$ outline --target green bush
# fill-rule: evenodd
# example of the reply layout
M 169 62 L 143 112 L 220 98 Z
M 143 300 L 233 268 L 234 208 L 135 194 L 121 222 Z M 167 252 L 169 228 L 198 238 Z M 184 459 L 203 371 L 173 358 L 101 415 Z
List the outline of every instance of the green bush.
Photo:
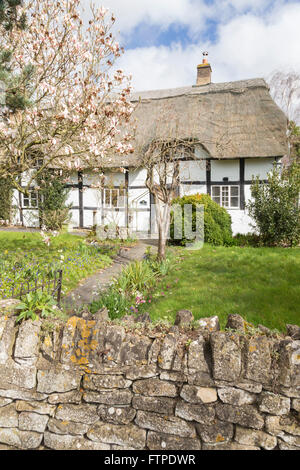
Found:
M 47 169 L 38 175 L 37 181 L 39 188 L 39 218 L 42 226 L 45 226 L 46 230 L 52 230 L 57 231 L 61 230 L 63 225 L 69 222 L 70 218 L 70 214 L 69 211 L 72 205 L 67 205 L 66 203 L 70 190 L 65 185 L 65 179 L 67 175 L 59 170 Z
M 258 178 L 253 180 L 251 187 L 251 194 L 253 199 L 249 202 L 247 206 L 250 216 L 253 218 L 262 241 L 266 245 L 280 245 L 280 244 L 293 246 L 299 244 L 300 240 L 300 209 L 299 205 L 300 183 L 300 164 L 294 163 L 291 167 L 282 171 L 274 166 L 273 171 L 269 173 L 267 183 L 262 183 Z
M 177 198 L 173 200 L 173 204 L 180 205 L 182 208 L 182 231 L 183 235 L 182 240 L 174 240 L 174 210 L 171 214 L 170 234 L 172 242 L 185 246 L 187 242 L 191 242 L 194 240 L 188 240 L 184 233 L 184 210 L 183 212 L 184 205 L 189 204 L 193 206 L 192 219 L 192 230 L 196 231 L 196 206 L 200 204 L 204 206 L 204 241 L 214 245 L 225 245 L 230 244 L 232 239 L 231 218 L 227 211 L 212 200 L 210 196 L 206 194 L 196 194 L 192 195 L 189 195 Z

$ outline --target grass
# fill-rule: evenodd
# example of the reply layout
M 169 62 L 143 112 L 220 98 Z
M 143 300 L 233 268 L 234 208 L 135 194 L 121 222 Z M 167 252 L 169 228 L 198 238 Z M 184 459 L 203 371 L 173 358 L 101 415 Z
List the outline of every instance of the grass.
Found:
M 67 234 L 62 234 L 57 237 L 53 238 L 49 247 L 44 243 L 39 233 L 9 232 L 0 232 L 0 299 L 9 298 L 12 286 L 25 280 L 30 281 L 35 278 L 37 273 L 42 277 L 52 268 L 63 268 L 63 294 L 67 293 L 77 286 L 78 282 L 99 270 L 110 265 L 114 254 L 115 250 L 111 248 L 87 245 L 84 239 L 78 236 Z
M 213 247 L 206 244 L 202 250 L 196 251 L 181 250 L 182 258 L 180 263 L 172 268 L 170 272 L 159 285 L 152 297 L 152 302 L 141 308 L 149 313 L 153 321 L 161 319 L 173 322 L 177 311 L 181 309 L 188 309 L 192 311 L 196 320 L 200 318 L 218 315 L 223 329 L 227 320 L 227 315 L 234 313 L 242 315 L 245 319 L 256 326 L 262 324 L 267 327 L 285 332 L 285 323 L 300 324 L 300 248 L 263 248 L 241 247 Z

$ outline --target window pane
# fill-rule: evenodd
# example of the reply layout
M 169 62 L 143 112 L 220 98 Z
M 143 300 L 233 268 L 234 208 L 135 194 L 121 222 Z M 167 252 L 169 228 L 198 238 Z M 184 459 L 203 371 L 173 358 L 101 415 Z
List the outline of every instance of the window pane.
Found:
M 239 194 L 239 190 L 238 186 L 232 186 L 231 189 L 231 196 L 238 196 Z
M 111 193 L 112 194 L 111 201 L 112 201 L 111 203 L 112 207 L 118 207 L 118 190 L 112 190 Z
M 35 192 L 31 192 L 31 207 L 37 207 L 37 193 Z
M 119 194 L 118 207 L 122 208 L 125 207 L 125 190 L 123 189 L 121 190 L 119 190 Z
M 213 198 L 215 196 L 220 196 L 220 187 L 218 186 L 213 186 L 212 189 L 212 194 Z
M 229 187 L 227 186 L 223 186 L 222 189 L 222 206 L 224 207 L 228 207 L 229 205 Z
M 30 197 L 24 196 L 23 201 L 23 206 L 25 207 L 29 207 L 29 198 Z
M 237 197 L 231 197 L 231 207 L 239 207 L 239 198 Z
M 111 196 L 110 190 L 105 190 L 105 205 L 106 207 L 110 207 L 111 203 L 110 202 L 110 194 Z

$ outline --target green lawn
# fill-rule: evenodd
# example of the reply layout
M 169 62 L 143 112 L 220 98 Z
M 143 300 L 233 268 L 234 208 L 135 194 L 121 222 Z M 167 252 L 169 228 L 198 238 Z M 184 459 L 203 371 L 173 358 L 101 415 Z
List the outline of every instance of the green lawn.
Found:
M 43 241 L 40 233 L 8 232 L 4 231 L 0 233 L 0 299 L 6 298 L 10 297 L 13 285 L 18 285 L 27 280 L 33 287 L 33 282 L 37 275 L 42 278 L 53 269 L 63 268 L 63 294 L 65 294 L 77 286 L 78 282 L 99 270 L 106 267 L 111 264 L 111 256 L 116 252 L 112 249 L 108 249 L 87 245 L 83 238 L 69 234 L 63 234 L 53 238 L 49 247 Z
M 221 323 L 221 327 L 225 326 L 228 314 L 234 313 L 242 315 L 245 319 L 255 325 L 262 324 L 272 329 L 277 329 L 284 331 L 286 323 L 300 324 L 300 248 L 273 248 L 217 247 L 205 245 L 203 249 L 198 251 L 182 250 L 183 261 L 179 264 L 173 267 L 169 275 L 161 282 L 153 296 L 151 303 L 143 306 L 143 311 L 148 311 L 153 320 L 163 319 L 174 321 L 176 312 L 181 309 L 190 309 L 196 319 L 209 316 L 218 315 Z

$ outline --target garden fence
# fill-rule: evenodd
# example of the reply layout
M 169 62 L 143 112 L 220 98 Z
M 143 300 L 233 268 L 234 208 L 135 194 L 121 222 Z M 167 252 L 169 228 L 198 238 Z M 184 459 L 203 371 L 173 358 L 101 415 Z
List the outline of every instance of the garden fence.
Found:
M 37 274 L 36 278 L 32 281 L 26 281 L 12 288 L 12 298 L 21 299 L 27 294 L 31 292 L 35 292 L 39 290 L 46 292 L 52 296 L 56 301 L 59 308 L 61 303 L 62 285 L 62 269 L 53 272 L 53 276 L 49 279 L 49 277 L 41 279 Z

